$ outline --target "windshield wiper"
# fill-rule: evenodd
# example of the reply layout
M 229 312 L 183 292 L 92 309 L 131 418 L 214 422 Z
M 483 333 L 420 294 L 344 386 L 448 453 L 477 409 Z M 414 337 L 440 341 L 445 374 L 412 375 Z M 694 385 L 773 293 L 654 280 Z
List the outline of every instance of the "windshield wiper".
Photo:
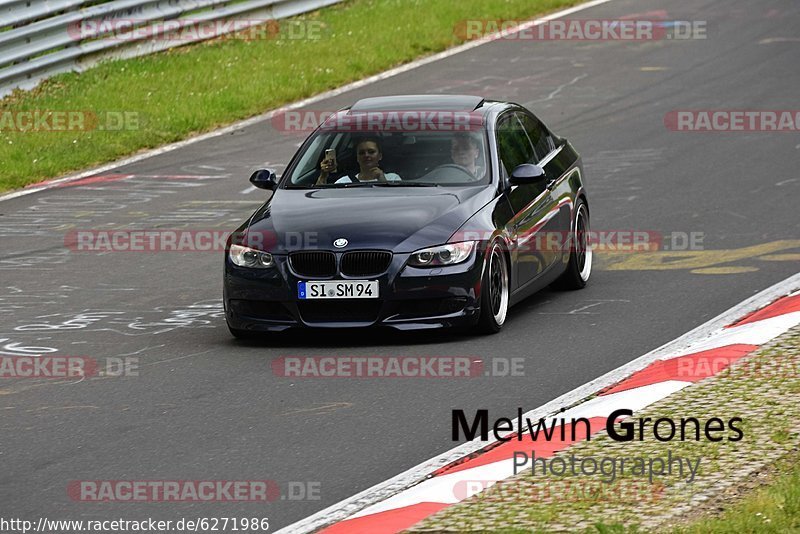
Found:
M 428 183 L 404 182 L 398 182 L 394 181 L 390 182 L 381 182 L 373 181 L 371 182 L 357 182 L 334 184 L 299 186 L 287 186 L 286 189 L 318 189 L 322 190 L 326 189 L 339 188 L 368 187 L 378 186 L 379 187 L 440 187 L 440 184 Z
M 322 190 L 327 189 L 337 188 L 358 187 L 369 186 L 374 184 L 363 182 L 358 182 L 354 183 L 329 184 L 321 185 L 295 186 L 287 186 L 286 189 L 306 189 L 304 190 L 318 189 Z
M 439 187 L 439 184 L 429 183 L 407 182 L 395 182 L 397 181 L 390 182 L 370 182 L 372 185 L 386 187 Z

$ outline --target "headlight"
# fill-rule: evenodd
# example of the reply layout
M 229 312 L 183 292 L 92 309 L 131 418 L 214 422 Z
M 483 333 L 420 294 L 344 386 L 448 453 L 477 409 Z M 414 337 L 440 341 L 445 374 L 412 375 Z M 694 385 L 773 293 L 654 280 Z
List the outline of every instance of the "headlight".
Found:
M 246 247 L 239 245 L 231 244 L 229 251 L 229 258 L 234 264 L 241 267 L 260 268 L 268 268 L 274 266 L 274 260 L 271 254 Z
M 450 265 L 457 264 L 466 260 L 470 255 L 475 245 L 475 241 L 468 241 L 429 248 L 417 251 L 411 255 L 408 264 L 414 267 L 424 267 Z

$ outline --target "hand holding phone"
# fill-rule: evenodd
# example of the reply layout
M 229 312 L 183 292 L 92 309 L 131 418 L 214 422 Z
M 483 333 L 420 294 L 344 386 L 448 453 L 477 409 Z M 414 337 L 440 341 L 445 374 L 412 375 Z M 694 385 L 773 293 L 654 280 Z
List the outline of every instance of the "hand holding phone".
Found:
M 324 158 L 321 165 L 321 169 L 327 172 L 336 172 L 337 170 L 336 152 L 335 149 L 326 149 Z

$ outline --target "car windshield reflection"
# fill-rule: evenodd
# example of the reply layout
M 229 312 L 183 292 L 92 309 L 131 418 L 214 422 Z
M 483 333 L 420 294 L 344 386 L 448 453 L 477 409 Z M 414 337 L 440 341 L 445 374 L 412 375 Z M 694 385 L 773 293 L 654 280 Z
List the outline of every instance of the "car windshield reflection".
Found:
M 464 186 L 489 183 L 486 137 L 483 131 L 407 132 L 373 133 L 325 131 L 321 129 L 310 139 L 284 183 L 287 188 L 341 188 L 371 186 L 388 187 L 411 187 Z

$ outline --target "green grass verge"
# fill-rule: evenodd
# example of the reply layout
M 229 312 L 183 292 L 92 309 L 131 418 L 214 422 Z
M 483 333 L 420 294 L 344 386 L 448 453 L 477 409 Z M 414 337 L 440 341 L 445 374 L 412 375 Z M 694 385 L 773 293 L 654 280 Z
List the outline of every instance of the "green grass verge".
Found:
M 729 508 L 719 517 L 699 520 L 685 527 L 675 529 L 674 534 L 717 534 L 755 532 L 775 533 L 800 532 L 800 456 L 796 453 L 780 463 L 774 468 L 773 479 L 768 485 L 748 495 L 739 502 Z
M 53 77 L 31 92 L 16 92 L 0 101 L 0 113 L 41 110 L 86 111 L 98 113 L 138 112 L 138 127 L 116 131 L 14 132 L 0 126 L 0 190 L 12 189 L 129 155 L 143 149 L 156 147 L 305 98 L 459 44 L 463 40 L 454 29 L 458 22 L 471 19 L 524 19 L 581 2 L 577 0 L 353 0 L 293 19 L 317 21 L 323 24 L 319 39 L 223 40 L 193 45 L 141 58 L 107 62 L 81 74 L 69 73 Z

